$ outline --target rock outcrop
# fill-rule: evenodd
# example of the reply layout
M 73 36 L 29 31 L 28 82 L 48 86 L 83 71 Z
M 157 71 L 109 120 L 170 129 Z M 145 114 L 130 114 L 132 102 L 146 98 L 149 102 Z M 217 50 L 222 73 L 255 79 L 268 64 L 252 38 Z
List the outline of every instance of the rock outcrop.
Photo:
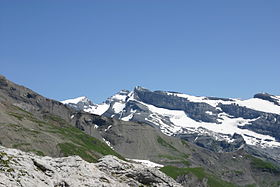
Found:
M 60 158 L 44 157 L 37 156 L 31 153 L 24 152 L 14 149 L 10 149 L 0 146 L 0 187 L 14 187 L 18 186 L 27 187 L 66 187 L 89 186 L 93 187 L 108 186 L 147 186 L 169 186 L 176 187 L 181 185 L 155 168 L 150 168 L 140 164 L 132 163 L 121 160 L 114 156 L 108 155 L 100 159 L 98 163 L 89 163 L 76 156 L 64 157 Z

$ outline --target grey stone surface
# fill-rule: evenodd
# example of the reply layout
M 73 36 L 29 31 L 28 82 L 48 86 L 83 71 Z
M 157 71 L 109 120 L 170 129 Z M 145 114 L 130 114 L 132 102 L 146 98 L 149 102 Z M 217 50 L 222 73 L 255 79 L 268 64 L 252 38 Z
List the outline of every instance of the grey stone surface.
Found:
M 121 160 L 116 157 L 109 155 L 100 159 L 98 163 L 88 163 L 77 156 L 57 158 L 47 157 L 41 157 L 30 153 L 26 153 L 15 149 L 10 149 L 0 146 L 0 187 L 14 187 L 18 186 L 25 187 L 59 187 L 57 186 L 70 187 L 87 186 L 98 187 L 102 186 L 107 187 L 122 187 L 129 186 L 136 187 L 141 186 L 176 187 L 180 187 L 181 185 L 157 169 L 144 166 L 140 164 L 126 162 Z M 2 163 L 6 163 L 3 166 Z

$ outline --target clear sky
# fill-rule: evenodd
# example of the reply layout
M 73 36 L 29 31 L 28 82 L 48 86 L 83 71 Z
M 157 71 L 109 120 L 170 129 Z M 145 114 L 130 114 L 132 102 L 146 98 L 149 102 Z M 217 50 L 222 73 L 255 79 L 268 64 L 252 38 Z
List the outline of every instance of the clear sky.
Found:
M 100 102 L 122 89 L 131 89 L 138 85 L 154 90 L 163 90 L 176 91 L 196 95 L 201 95 L 225 97 L 250 98 L 257 92 L 265 92 L 280 95 L 280 0 L 274 0 L 171 0 L 98 0 L 48 0 L 44 1 L 14 0 L 0 0 L 0 73 L 15 82 L 26 86 L 47 97 L 60 100 L 86 95 L 95 102 Z

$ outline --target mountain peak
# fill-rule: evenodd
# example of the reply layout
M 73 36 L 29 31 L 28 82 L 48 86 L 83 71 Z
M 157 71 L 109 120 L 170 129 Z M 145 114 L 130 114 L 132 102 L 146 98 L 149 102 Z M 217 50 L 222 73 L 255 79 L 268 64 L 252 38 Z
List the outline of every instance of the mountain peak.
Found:
M 86 96 L 83 96 L 75 98 L 62 101 L 60 101 L 64 104 L 74 104 L 83 103 L 87 103 L 91 102 L 90 99 L 89 100 Z
M 268 101 L 274 103 L 275 105 L 279 105 L 280 107 L 280 97 L 278 96 L 273 95 L 266 93 L 258 93 L 254 95 L 254 98 L 256 98 Z
M 134 91 L 148 91 L 150 90 L 141 86 L 136 86 L 134 89 Z
M 126 95 L 130 93 L 130 91 L 125 89 L 124 89 L 120 91 L 116 94 L 125 95 Z

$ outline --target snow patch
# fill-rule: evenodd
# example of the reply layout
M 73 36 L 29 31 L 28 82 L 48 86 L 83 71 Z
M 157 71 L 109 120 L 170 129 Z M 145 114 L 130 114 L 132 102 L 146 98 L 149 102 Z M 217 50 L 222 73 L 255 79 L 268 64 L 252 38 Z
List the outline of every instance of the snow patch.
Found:
M 274 103 L 264 100 L 257 98 L 251 98 L 251 99 L 240 101 L 240 100 L 235 102 L 241 106 L 242 106 L 253 109 L 259 111 L 270 113 L 280 114 L 280 106 L 274 104 Z
M 164 165 L 159 164 L 148 160 L 143 160 L 135 159 L 131 159 L 125 158 L 128 160 L 136 162 L 148 167 L 156 168 L 160 168 L 164 166 Z
M 86 112 L 87 112 L 98 115 L 102 115 L 103 114 L 109 109 L 110 105 L 106 103 L 102 103 L 102 104 L 95 105 L 90 107 L 86 109 L 83 110 Z
M 113 125 L 109 125 L 105 130 L 106 133 L 112 126 Z
M 211 115 L 213 115 L 213 112 L 211 111 L 207 111 L 204 113 Z
M 120 120 L 126 121 L 130 121 L 133 117 L 136 112 L 136 110 L 131 109 L 130 114 L 128 116 L 120 118 L 122 119 Z
M 114 150 L 114 149 L 110 142 L 103 138 L 103 140 L 110 148 Z
M 220 124 L 214 123 L 202 122 L 198 122 L 192 119 L 186 115 L 184 111 L 178 110 L 170 110 L 153 106 L 139 101 L 138 102 L 148 107 L 148 108 L 152 113 L 146 120 L 153 123 L 158 125 L 164 134 L 171 135 L 177 134 L 185 131 L 184 129 L 190 130 L 194 132 L 198 132 L 202 129 L 206 129 L 213 132 L 217 133 L 233 135 L 235 133 L 242 135 L 247 144 L 254 145 L 258 145 L 264 147 L 269 147 L 280 146 L 280 142 L 276 142 L 275 138 L 270 136 L 261 134 L 251 131 L 247 129 L 242 129 L 237 126 L 243 126 L 257 119 L 253 119 L 233 118 L 224 112 L 218 115 Z M 172 125 L 168 125 L 162 120 L 168 118 Z M 228 137 L 224 137 L 224 139 L 230 142 L 231 141 Z
M 115 113 L 119 113 L 122 112 L 125 107 L 125 103 L 123 103 L 115 102 L 112 107 L 112 109 L 113 109 Z
M 167 95 L 171 95 L 179 97 L 188 99 L 191 102 L 206 103 L 216 108 L 220 103 L 223 104 L 237 104 L 241 106 L 249 108 L 255 110 L 263 112 L 270 113 L 280 114 L 280 106 L 268 101 L 257 98 L 253 98 L 245 100 L 235 99 L 231 99 L 231 101 L 225 101 L 220 99 L 214 100 L 209 99 L 206 97 L 197 96 L 193 96 L 185 94 L 177 93 L 172 93 L 166 92 Z M 272 97 L 276 99 L 279 101 L 280 101 L 280 97 L 278 96 L 274 96 Z
M 84 96 L 80 96 L 82 97 L 73 98 L 75 99 L 70 99 L 62 101 L 61 102 L 61 103 L 66 104 L 73 103 L 71 104 L 76 104 L 80 102 L 88 101 L 88 98 Z

